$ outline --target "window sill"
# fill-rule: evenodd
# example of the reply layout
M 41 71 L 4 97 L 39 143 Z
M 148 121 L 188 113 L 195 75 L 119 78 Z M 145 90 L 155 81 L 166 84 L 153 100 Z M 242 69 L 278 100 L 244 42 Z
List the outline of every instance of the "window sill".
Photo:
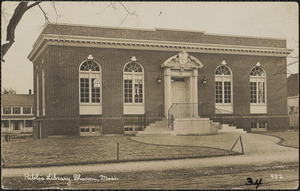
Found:
M 267 105 L 265 104 L 250 104 L 250 114 L 266 114 L 267 112 Z
M 144 104 L 130 104 L 128 105 L 124 104 L 123 108 L 124 114 L 143 114 L 145 113 L 145 109 Z
M 81 115 L 101 115 L 102 113 L 102 105 L 100 104 L 80 104 L 79 113 Z
M 91 106 L 96 105 L 103 105 L 100 103 L 80 103 L 80 106 L 88 106 L 93 105 Z
M 136 105 L 143 106 L 145 104 L 143 103 L 124 103 L 125 106 L 132 106 Z
M 222 111 L 222 114 L 232 114 L 233 112 L 233 106 L 230 102 L 230 104 L 224 103 L 226 104 L 216 104 L 215 106 L 218 110 L 219 108 L 221 113 Z M 216 109 L 216 114 L 217 114 L 219 113 Z

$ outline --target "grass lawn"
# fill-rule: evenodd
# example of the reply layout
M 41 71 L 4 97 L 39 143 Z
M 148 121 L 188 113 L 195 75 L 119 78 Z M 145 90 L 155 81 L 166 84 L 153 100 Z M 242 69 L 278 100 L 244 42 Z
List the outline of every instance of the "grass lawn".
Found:
M 274 136 L 280 138 L 284 140 L 279 143 L 285 146 L 296 147 L 294 148 L 299 148 L 299 131 L 293 130 L 289 130 L 291 131 L 272 131 L 258 132 L 254 132 L 260 134 L 261 134 Z
M 119 143 L 119 160 L 123 161 L 138 160 L 161 159 L 188 158 L 198 157 L 221 156 L 228 154 L 238 154 L 235 152 L 231 152 L 221 149 L 196 146 L 182 146 L 158 145 L 142 143 L 132 140 L 128 137 L 124 136 L 111 136 L 109 137 L 103 136 L 97 137 L 50 137 L 47 139 L 36 140 L 28 139 L 6 143 L 1 143 L 2 156 L 4 160 L 5 167 L 30 167 L 73 164 L 84 164 L 104 162 L 112 162 L 117 160 L 117 143 Z

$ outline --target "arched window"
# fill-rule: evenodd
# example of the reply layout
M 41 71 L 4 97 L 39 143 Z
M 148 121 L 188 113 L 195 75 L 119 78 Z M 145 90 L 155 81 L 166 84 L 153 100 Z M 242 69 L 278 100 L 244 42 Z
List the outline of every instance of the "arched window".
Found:
M 42 111 L 42 115 L 45 116 L 45 71 L 44 67 L 46 66 L 43 66 L 42 69 L 42 106 L 43 110 Z
M 265 90 L 266 92 L 265 83 L 266 74 L 265 72 L 262 68 L 257 66 L 252 69 L 250 73 L 250 103 L 264 103 L 266 102 L 265 97 Z
M 261 67 L 259 66 L 257 66 L 253 68 L 250 73 L 250 113 L 265 113 L 267 112 L 266 101 L 266 74 L 265 70 Z
M 216 107 L 224 110 L 232 112 L 233 111 L 232 102 L 232 74 L 231 70 L 228 66 L 222 65 L 218 67 L 217 68 L 215 72 L 215 99 Z
M 144 73 L 143 68 L 141 64 L 135 61 L 129 61 L 125 66 L 123 72 L 124 102 L 124 114 L 143 114 L 144 112 Z M 135 107 L 130 107 L 133 106 Z
M 37 97 L 36 101 L 37 101 L 36 106 L 37 110 L 36 108 L 37 113 L 36 111 L 37 118 L 39 115 L 39 99 L 40 101 L 39 96 L 39 79 L 38 70 L 36 70 L 36 99 Z
M 99 64 L 97 62 L 89 60 L 90 61 L 84 61 L 80 66 L 80 74 L 79 72 L 80 78 L 80 114 L 100 114 L 102 113 L 102 109 L 103 108 L 99 107 L 101 104 L 101 92 L 102 88 L 101 77 L 102 79 L 101 72 L 101 68 Z

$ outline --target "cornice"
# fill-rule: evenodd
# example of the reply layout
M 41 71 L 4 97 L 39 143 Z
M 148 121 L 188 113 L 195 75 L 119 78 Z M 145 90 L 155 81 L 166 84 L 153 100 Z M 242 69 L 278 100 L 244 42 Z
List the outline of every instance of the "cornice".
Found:
M 179 51 L 184 50 L 190 52 L 220 54 L 250 55 L 265 56 L 285 57 L 293 51 L 291 49 L 271 47 L 246 46 L 230 45 L 216 44 L 194 43 L 181 42 L 161 41 L 148 40 L 128 39 L 115 38 L 95 37 L 87 37 L 79 36 L 61 35 L 43 34 L 39 36 L 39 37 L 33 47 L 33 49 L 28 56 L 29 60 L 34 61 L 37 56 L 49 45 L 65 46 L 86 47 L 108 48 L 127 49 L 149 50 L 174 51 Z

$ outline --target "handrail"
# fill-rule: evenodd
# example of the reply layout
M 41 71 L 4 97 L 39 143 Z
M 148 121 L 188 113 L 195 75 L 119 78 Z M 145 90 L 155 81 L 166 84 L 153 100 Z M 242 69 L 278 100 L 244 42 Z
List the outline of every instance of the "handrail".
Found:
M 222 127 L 222 124 L 227 123 L 225 122 L 230 123 L 238 128 L 243 128 L 243 117 L 240 113 L 236 112 L 233 112 L 222 109 L 217 108 L 211 104 L 209 103 L 173 103 L 169 109 L 168 112 L 168 126 L 170 130 L 173 130 L 174 122 L 175 118 L 182 117 L 198 117 L 208 118 L 213 121 L 219 123 L 219 129 L 223 128 Z

